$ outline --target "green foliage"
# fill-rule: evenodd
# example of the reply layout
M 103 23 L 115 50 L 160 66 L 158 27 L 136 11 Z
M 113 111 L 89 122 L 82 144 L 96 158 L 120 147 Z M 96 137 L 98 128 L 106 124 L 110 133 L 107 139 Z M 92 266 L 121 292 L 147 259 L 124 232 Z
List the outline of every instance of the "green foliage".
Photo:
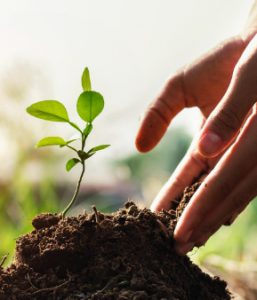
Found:
M 65 146 L 67 143 L 67 142 L 65 142 L 63 138 L 59 137 L 52 136 L 50 137 L 46 137 L 40 140 L 36 145 L 37 148 L 48 146 L 55 146 L 53 145 Z M 72 141 L 68 141 L 68 143 L 69 144 Z
M 43 100 L 45 101 L 40 101 L 33 104 L 27 108 L 27 112 L 33 116 L 42 119 L 55 122 L 69 122 L 69 119 L 67 111 L 65 107 L 61 102 L 54 100 Z
M 43 211 L 54 212 L 60 210 L 60 203 L 57 191 L 57 186 L 54 185 L 52 177 L 44 176 L 35 189 L 34 184 L 28 181 L 22 174 L 16 174 L 15 178 L 16 179 L 6 183 L 5 187 L 0 194 L 0 227 L 5 229 L 1 231 L 0 260 L 4 255 L 9 254 L 5 265 L 8 265 L 12 261 L 17 237 L 18 237 L 34 229 L 31 224 L 31 221 L 35 216 Z M 47 164 L 51 162 L 50 160 L 46 160 L 43 164 Z M 45 201 L 45 199 L 49 199 L 49 201 Z
M 101 150 L 105 149 L 111 145 L 108 144 L 104 144 L 102 145 L 96 146 L 92 148 L 87 152 L 89 153 L 94 153 Z
M 79 97 L 77 103 L 77 111 L 79 115 L 82 119 L 90 124 L 102 111 L 104 107 L 104 101 L 103 97 L 100 93 L 93 91 L 84 91 Z
M 76 158 L 71 158 L 73 159 L 68 160 L 66 164 L 66 170 L 69 171 L 78 163 L 80 162 L 80 160 Z
M 86 91 L 91 91 L 91 83 L 89 69 L 86 67 L 82 75 L 82 86 L 85 92 Z
M 182 128 L 171 129 L 171 130 L 167 132 L 165 137 L 156 148 L 146 155 L 145 154 L 137 153 L 133 154 L 118 161 L 115 164 L 120 167 L 124 167 L 129 170 L 130 175 L 132 180 L 138 183 L 143 184 L 148 181 L 149 177 L 156 178 L 159 180 L 163 180 L 163 184 L 168 179 L 170 175 L 175 169 L 185 154 L 190 144 L 191 140 L 191 136 Z
M 100 93 L 91 90 L 91 83 L 89 69 L 86 67 L 82 75 L 82 87 L 84 91 L 80 95 L 77 101 L 77 112 L 81 119 L 86 122 L 82 128 L 70 120 L 68 114 L 67 110 L 61 102 L 54 100 L 47 100 L 36 102 L 27 108 L 27 112 L 32 116 L 49 121 L 56 122 L 65 122 L 80 132 L 81 147 L 78 149 L 70 145 L 78 139 L 66 140 L 61 137 L 55 136 L 46 137 L 42 139 L 37 143 L 36 147 L 54 146 L 67 147 L 76 153 L 77 157 L 69 159 L 66 165 L 66 170 L 69 171 L 78 164 L 82 164 L 82 169 L 75 192 L 70 202 L 63 212 L 64 216 L 76 200 L 85 170 L 85 161 L 95 154 L 95 153 L 110 146 L 106 144 L 96 146 L 85 152 L 86 141 L 93 129 L 92 121 L 101 113 L 104 107 L 104 98 Z

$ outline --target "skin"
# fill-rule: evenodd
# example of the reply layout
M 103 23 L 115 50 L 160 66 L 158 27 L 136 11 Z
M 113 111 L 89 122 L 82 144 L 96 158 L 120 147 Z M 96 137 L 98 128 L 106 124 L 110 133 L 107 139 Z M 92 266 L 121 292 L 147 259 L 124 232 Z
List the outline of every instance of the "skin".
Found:
M 257 194 L 257 112 L 256 108 L 257 92 L 257 0 L 250 14 L 246 28 L 241 34 L 223 42 L 191 64 L 184 67 L 170 78 L 156 99 L 151 103 L 142 119 L 136 139 L 136 146 L 139 151 L 146 152 L 154 148 L 164 135 L 172 119 L 185 108 L 192 107 L 198 107 L 202 115 L 203 124 L 199 133 L 195 137 L 187 153 L 175 171 L 156 197 L 152 204 L 151 209 L 155 211 L 164 208 L 168 209 L 172 200 L 181 194 L 185 187 L 192 184 L 197 177 L 202 176 L 202 183 L 183 213 L 178 223 L 174 234 L 177 250 L 180 254 L 185 254 L 195 246 L 203 245 L 223 224 L 230 225 L 240 213 Z

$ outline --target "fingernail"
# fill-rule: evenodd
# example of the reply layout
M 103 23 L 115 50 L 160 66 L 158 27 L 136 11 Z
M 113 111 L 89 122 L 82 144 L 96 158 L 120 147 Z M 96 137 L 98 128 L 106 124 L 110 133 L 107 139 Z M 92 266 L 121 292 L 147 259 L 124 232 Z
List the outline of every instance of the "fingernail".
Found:
M 186 244 L 178 245 L 175 247 L 178 254 L 182 255 L 186 255 L 189 252 L 194 248 L 194 243 L 188 243 Z
M 208 156 L 215 155 L 217 151 L 219 151 L 223 143 L 222 139 L 216 133 L 210 132 L 205 134 L 200 138 L 200 139 L 198 143 L 198 149 L 201 154 L 204 155 Z

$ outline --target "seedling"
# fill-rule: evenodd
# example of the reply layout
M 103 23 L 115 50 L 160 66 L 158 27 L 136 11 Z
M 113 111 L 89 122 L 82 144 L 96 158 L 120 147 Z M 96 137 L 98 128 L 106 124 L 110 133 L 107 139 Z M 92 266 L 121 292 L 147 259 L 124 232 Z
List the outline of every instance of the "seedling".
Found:
M 104 98 L 100 93 L 92 90 L 91 85 L 90 74 L 88 68 L 85 69 L 82 75 L 82 85 L 83 91 L 78 98 L 77 103 L 77 112 L 80 117 L 85 123 L 84 127 L 82 128 L 70 120 L 67 110 L 61 102 L 54 100 L 46 100 L 37 102 L 28 107 L 26 110 L 29 114 L 37 118 L 54 122 L 63 122 L 68 124 L 78 131 L 80 133 L 80 137 L 75 139 L 66 140 L 58 136 L 49 136 L 42 139 L 36 144 L 37 148 L 48 146 L 52 146 L 67 147 L 76 153 L 76 157 L 69 159 L 66 164 L 66 170 L 69 171 L 77 164 L 82 164 L 81 173 L 77 183 L 77 185 L 72 198 L 66 208 L 62 211 L 62 216 L 65 216 L 68 211 L 74 203 L 78 195 L 82 179 L 85 172 L 85 162 L 97 152 L 111 146 L 106 144 L 96 146 L 86 151 L 85 149 L 87 140 L 93 129 L 93 122 L 97 116 L 101 113 L 104 107 Z M 72 146 L 72 143 L 80 139 L 80 148 L 78 149 Z

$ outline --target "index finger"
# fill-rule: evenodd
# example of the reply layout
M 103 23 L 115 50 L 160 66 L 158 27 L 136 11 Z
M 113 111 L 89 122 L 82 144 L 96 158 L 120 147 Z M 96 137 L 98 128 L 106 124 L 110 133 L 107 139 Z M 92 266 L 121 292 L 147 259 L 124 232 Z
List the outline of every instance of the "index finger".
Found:
M 135 143 L 137 148 L 140 152 L 145 152 L 149 151 L 160 141 L 167 129 L 171 121 L 185 106 L 184 96 L 183 89 L 183 72 L 180 72 L 169 80 L 159 95 L 156 100 L 151 103 L 143 117 L 137 134 Z

